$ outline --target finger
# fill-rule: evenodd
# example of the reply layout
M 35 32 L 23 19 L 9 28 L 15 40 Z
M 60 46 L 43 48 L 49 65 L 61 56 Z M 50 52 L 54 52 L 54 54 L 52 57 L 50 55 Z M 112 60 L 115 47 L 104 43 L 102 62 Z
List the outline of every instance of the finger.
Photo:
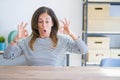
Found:
M 25 29 L 25 27 L 26 27 L 28 23 L 25 23 L 23 22 L 19 25 L 21 29 Z
M 66 23 L 62 20 L 59 21 L 62 22 L 64 24 Z
M 23 22 L 21 22 L 20 26 L 22 29 L 23 23 Z
M 64 18 L 66 24 L 67 24 L 67 20 L 68 19 Z
M 25 29 L 25 28 L 28 24 L 29 23 L 25 23 L 23 26 L 23 29 Z
M 19 33 L 21 28 L 19 24 L 18 23 L 18 31 Z
M 70 20 L 67 20 L 65 17 L 65 22 L 68 26 L 70 24 Z
M 23 27 L 21 27 L 23 23 L 19 24 L 18 25 L 18 32 L 20 32 L 22 28 Z
M 17 27 L 19 31 L 19 28 L 20 30 L 19 23 Z
M 27 30 L 24 31 L 24 36 L 27 37 L 29 35 Z

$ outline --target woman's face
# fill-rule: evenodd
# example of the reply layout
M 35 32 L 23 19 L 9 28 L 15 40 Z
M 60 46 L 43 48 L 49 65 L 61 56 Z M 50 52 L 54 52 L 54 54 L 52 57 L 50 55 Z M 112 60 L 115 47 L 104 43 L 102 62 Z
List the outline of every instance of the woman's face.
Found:
M 38 19 L 38 28 L 40 36 L 38 37 L 45 38 L 50 37 L 51 29 L 53 25 L 53 22 L 51 16 L 50 16 L 46 13 L 44 13 L 40 15 Z

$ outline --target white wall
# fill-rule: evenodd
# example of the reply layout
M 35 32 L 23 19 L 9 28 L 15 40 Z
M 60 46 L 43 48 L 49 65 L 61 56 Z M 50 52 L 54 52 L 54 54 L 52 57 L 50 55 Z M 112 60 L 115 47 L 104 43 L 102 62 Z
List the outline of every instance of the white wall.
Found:
M 27 28 L 28 28 L 30 34 L 31 30 L 30 23 L 33 12 L 39 7 L 42 6 L 47 6 L 53 9 L 55 12 L 59 20 L 60 19 L 64 19 L 65 17 L 71 21 L 71 28 L 77 35 L 81 35 L 82 18 L 82 7 L 81 2 L 82 4 L 81 0 L 1 0 L 0 3 L 0 11 L 1 9 L 0 14 L 0 35 L 2 35 L 6 36 L 7 39 L 8 33 L 12 30 L 17 29 L 17 26 L 20 22 L 25 21 L 23 22 L 28 22 L 29 24 Z
M 30 35 L 31 31 L 31 28 L 30 23 L 32 15 L 35 10 L 41 6 L 47 6 L 53 9 L 56 14 L 58 18 L 58 19 L 62 19 L 66 18 L 70 20 L 71 21 L 71 25 L 70 27 L 74 33 L 80 36 L 81 36 L 82 22 L 82 0 L 0 0 L 0 35 L 4 35 L 6 38 L 7 39 L 9 32 L 13 30 L 17 29 L 17 26 L 20 22 L 25 21 L 23 22 L 28 22 L 27 30 L 28 28 L 29 32 Z

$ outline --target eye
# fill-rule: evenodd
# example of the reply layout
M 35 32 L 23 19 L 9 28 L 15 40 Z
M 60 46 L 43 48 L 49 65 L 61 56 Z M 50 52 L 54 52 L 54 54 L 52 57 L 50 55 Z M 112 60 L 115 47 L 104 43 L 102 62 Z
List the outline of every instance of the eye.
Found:
M 38 21 L 38 23 L 42 23 L 44 21 Z
M 46 23 L 49 23 L 49 21 L 46 21 Z

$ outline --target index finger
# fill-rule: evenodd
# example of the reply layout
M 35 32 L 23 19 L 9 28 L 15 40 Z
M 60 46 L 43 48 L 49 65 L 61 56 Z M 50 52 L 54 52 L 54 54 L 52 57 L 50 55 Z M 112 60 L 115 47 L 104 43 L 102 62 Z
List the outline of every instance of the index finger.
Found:
M 28 24 L 29 23 L 25 23 L 23 26 L 23 29 L 25 29 L 25 28 Z

